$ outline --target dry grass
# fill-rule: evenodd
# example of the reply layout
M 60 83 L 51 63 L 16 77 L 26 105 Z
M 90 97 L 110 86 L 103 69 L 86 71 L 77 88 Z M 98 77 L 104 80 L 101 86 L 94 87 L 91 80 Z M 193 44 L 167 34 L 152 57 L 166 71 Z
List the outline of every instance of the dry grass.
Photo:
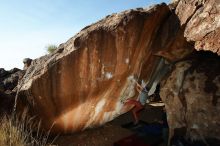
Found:
M 34 133 L 32 129 L 31 123 L 31 119 L 23 121 L 24 120 L 20 121 L 16 118 L 11 118 L 5 117 L 1 119 L 0 128 L 0 146 L 48 146 L 53 144 L 48 144 L 48 140 L 49 132 L 46 134 L 41 133 L 39 132 L 40 126 L 40 124 L 39 124 L 37 133 L 36 134 L 32 134 Z

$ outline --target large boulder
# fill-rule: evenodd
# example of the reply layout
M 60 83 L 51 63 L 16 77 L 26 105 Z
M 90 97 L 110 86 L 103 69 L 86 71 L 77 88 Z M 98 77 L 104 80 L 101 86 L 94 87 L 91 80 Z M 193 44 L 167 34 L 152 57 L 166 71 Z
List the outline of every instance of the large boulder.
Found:
M 130 110 L 132 107 L 128 106 L 123 103 L 127 98 L 136 98 L 138 95 L 135 90 L 135 81 L 134 76 L 137 75 L 139 79 L 147 82 L 151 77 L 161 57 L 163 57 L 171 63 L 176 63 L 173 71 L 164 80 L 161 86 L 161 96 L 166 106 L 168 115 L 168 121 L 170 128 L 170 137 L 177 135 L 191 139 L 200 139 L 207 143 L 214 139 L 220 139 L 219 126 L 219 117 L 217 114 L 219 111 L 219 67 L 219 57 L 215 55 L 207 53 L 192 53 L 195 47 L 196 50 L 208 50 L 219 53 L 219 2 L 212 0 L 188 0 L 190 1 L 180 0 L 170 5 L 163 4 L 154 6 L 148 9 L 138 9 L 125 11 L 121 13 L 110 15 L 96 23 L 86 27 L 72 38 L 65 43 L 61 44 L 55 52 L 39 58 L 32 61 L 18 87 L 18 105 L 17 110 L 20 112 L 28 108 L 28 115 L 36 117 L 35 123 L 41 121 L 42 127 L 47 130 L 52 128 L 52 132 L 61 133 L 74 132 L 101 125 Z
M 219 88 L 220 80 L 218 79 L 220 74 L 219 67 L 219 57 L 209 52 L 196 54 L 191 59 L 176 64 L 172 74 L 163 82 L 161 93 L 162 100 L 165 102 L 168 113 L 168 120 L 170 128 L 170 138 L 177 136 L 185 137 L 191 140 L 200 140 L 211 145 L 212 141 L 218 141 L 220 144 L 219 129 Z M 210 51 L 214 53 L 220 54 L 220 43 L 219 39 L 220 21 L 220 0 L 178 0 L 175 12 L 183 29 L 184 35 L 190 44 L 194 45 L 195 49 L 198 50 Z
M 220 57 L 212 53 L 202 52 L 192 54 L 192 56 L 184 61 L 176 63 L 175 67 L 171 74 L 161 85 L 161 90 L 160 95 L 165 104 L 168 116 L 168 120 L 170 131 L 170 137 L 176 136 L 185 137 L 193 141 L 197 140 L 201 140 L 206 143 L 212 144 L 211 143 L 218 140 L 220 143 L 220 115 L 219 117 L 220 109 Z
M 134 74 L 138 76 L 140 80 L 148 81 L 152 72 L 159 60 L 158 56 L 162 56 L 171 61 L 177 61 L 192 52 L 192 46 L 187 44 L 183 36 L 183 31 L 180 27 L 178 19 L 166 4 L 162 4 L 145 9 L 140 9 L 130 10 L 108 16 L 102 20 L 85 28 L 72 38 L 65 43 L 60 45 L 57 50 L 53 53 L 32 61 L 31 66 L 28 68 L 24 77 L 21 81 L 19 87 L 18 109 L 28 105 L 29 114 L 36 116 L 41 121 L 43 129 L 50 129 L 52 126 L 52 132 L 73 132 L 100 125 L 105 123 L 130 110 L 132 106 L 126 106 L 123 102 L 128 98 L 136 98 L 138 95 L 135 90 Z M 173 19 L 173 22 L 168 22 Z M 175 50 L 176 46 L 179 49 Z
M 195 42 L 195 49 L 200 50 L 207 50 L 211 51 L 220 55 L 220 5 L 220 1 L 218 0 L 187 0 L 189 1 L 184 0 L 180 0 L 176 9 L 176 13 L 180 19 L 181 25 L 185 25 L 186 27 L 184 34 L 184 35 L 187 39 L 189 41 Z

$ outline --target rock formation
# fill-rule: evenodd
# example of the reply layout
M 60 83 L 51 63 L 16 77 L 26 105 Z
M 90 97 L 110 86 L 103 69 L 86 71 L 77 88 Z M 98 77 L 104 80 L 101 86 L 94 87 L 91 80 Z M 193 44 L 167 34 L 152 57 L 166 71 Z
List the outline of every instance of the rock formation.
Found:
M 131 10 L 109 16 L 102 20 L 92 25 L 85 28 L 78 34 L 65 43 L 60 46 L 57 51 L 53 53 L 33 61 L 31 66 L 28 69 L 21 83 L 21 88 L 20 95 L 21 103 L 28 104 L 30 109 L 34 115 L 38 115 L 47 130 L 53 125 L 53 130 L 61 132 L 71 132 L 99 125 L 111 120 L 127 111 L 132 107 L 125 106 L 122 102 L 128 98 L 136 97 L 134 74 L 138 75 L 139 79 L 147 81 L 159 58 L 155 55 L 163 56 L 172 61 L 178 60 L 190 53 L 192 49 L 186 42 L 176 16 L 173 13 L 166 4 L 161 4 L 148 9 Z M 175 20 L 171 24 L 169 20 Z
M 220 55 L 220 5 L 220 1 L 218 0 L 189 0 L 187 1 L 181 0 L 178 5 L 176 9 L 176 13 L 181 21 L 181 25 L 186 25 L 184 36 L 188 39 L 186 40 L 191 41 L 195 42 L 195 49 L 200 50 L 209 50 Z
M 179 128 L 183 128 L 185 131 L 183 135 L 191 136 L 195 134 L 195 138 L 213 138 L 220 139 L 219 134 L 219 130 L 217 130 L 219 117 L 215 115 L 219 110 L 219 103 L 218 101 L 220 81 L 218 77 L 219 73 L 219 58 L 216 56 L 213 58 L 208 55 L 196 55 L 193 50 L 209 50 L 219 54 L 219 2 L 212 0 L 193 0 L 187 1 L 181 0 L 170 5 L 162 4 L 145 9 L 140 9 L 130 10 L 108 16 L 96 23 L 86 27 L 72 38 L 65 43 L 60 45 L 56 51 L 48 55 L 35 59 L 27 69 L 26 73 L 18 86 L 19 91 L 18 95 L 18 111 L 28 107 L 30 116 L 36 116 L 42 124 L 43 129 L 50 129 L 52 126 L 52 132 L 62 133 L 79 131 L 87 128 L 101 125 L 130 110 L 132 107 L 124 105 L 124 101 L 128 98 L 136 98 L 137 94 L 135 90 L 135 85 L 134 76 L 137 75 L 139 80 L 148 81 L 158 62 L 161 56 L 176 66 L 171 74 L 164 78 L 161 91 L 162 98 L 166 105 L 168 113 L 168 121 L 170 125 L 170 136 L 175 135 L 174 131 Z M 208 135 L 212 129 L 212 134 Z M 196 132 L 200 132 L 200 136 Z M 214 64 L 209 66 L 210 63 Z
M 201 140 L 207 143 L 211 142 L 214 139 L 219 139 L 220 132 L 219 128 L 220 121 L 220 117 L 218 113 L 220 112 L 220 74 L 220 57 L 211 53 L 200 52 L 196 52 L 189 58 L 183 61 L 176 63 L 175 67 L 171 74 L 161 85 L 161 90 L 160 94 L 162 99 L 165 103 L 168 115 L 168 119 L 170 131 L 170 137 L 173 137 L 173 135 L 184 136 L 193 140 Z
M 12 69 L 9 71 L 7 71 L 2 68 L 0 68 L 0 91 L 4 92 L 8 92 L 9 93 L 13 92 L 13 89 L 16 88 L 16 87 L 18 83 L 19 79 L 21 79 L 24 74 L 24 71 L 21 70 L 16 68 Z
M 19 69 L 15 68 L 9 71 L 7 71 L 2 68 L 0 68 L 0 101 L 0 115 L 4 114 L 5 113 L 10 114 L 12 112 L 12 108 L 14 104 L 15 96 L 17 88 L 16 87 L 18 83 L 19 79 L 21 79 L 25 72 Z
M 24 58 L 23 61 L 24 65 L 23 70 L 27 70 L 30 65 L 31 65 L 32 59 L 28 58 Z
M 192 140 L 202 140 L 205 144 L 216 145 L 211 142 L 216 141 L 220 144 L 220 131 L 219 120 L 220 116 L 218 115 L 219 111 L 220 83 L 219 77 L 220 73 L 220 57 L 209 52 L 203 52 L 201 53 L 193 53 L 190 59 L 180 62 L 175 65 L 175 68 L 169 77 L 164 82 L 162 86 L 161 93 L 162 100 L 165 102 L 168 114 L 168 120 L 170 128 L 170 138 L 176 135 L 186 136 L 188 138 Z M 189 43 L 194 44 L 196 50 L 210 51 L 214 53 L 220 54 L 219 24 L 220 20 L 220 0 L 206 0 L 202 1 L 196 0 L 190 0 L 188 1 L 180 0 L 176 8 L 175 12 L 179 19 L 182 27 L 184 27 L 184 35 Z

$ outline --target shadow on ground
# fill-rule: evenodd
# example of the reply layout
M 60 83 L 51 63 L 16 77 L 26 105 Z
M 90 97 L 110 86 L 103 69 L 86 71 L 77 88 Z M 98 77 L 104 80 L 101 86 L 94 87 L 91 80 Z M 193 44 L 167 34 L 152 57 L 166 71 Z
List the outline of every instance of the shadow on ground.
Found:
M 103 126 L 98 128 L 85 130 L 85 131 L 73 134 L 59 136 L 56 140 L 54 144 L 58 145 L 59 146 L 112 146 L 115 142 L 119 141 L 119 140 L 132 135 L 136 132 L 128 128 L 122 128 L 122 125 L 125 125 L 133 121 L 132 116 L 133 115 L 129 112 L 125 114 L 108 123 Z M 156 106 L 153 106 L 147 105 L 140 115 L 140 119 L 145 122 L 148 123 L 153 123 L 156 121 L 160 121 L 162 116 L 162 109 L 161 104 L 156 104 Z

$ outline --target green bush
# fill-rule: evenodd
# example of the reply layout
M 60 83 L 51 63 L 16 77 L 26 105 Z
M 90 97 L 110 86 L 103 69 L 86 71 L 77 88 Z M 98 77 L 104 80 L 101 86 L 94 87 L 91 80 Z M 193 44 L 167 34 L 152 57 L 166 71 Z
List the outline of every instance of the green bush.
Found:
M 46 48 L 47 52 L 49 53 L 53 53 L 57 48 L 57 46 L 55 45 L 48 45 Z

